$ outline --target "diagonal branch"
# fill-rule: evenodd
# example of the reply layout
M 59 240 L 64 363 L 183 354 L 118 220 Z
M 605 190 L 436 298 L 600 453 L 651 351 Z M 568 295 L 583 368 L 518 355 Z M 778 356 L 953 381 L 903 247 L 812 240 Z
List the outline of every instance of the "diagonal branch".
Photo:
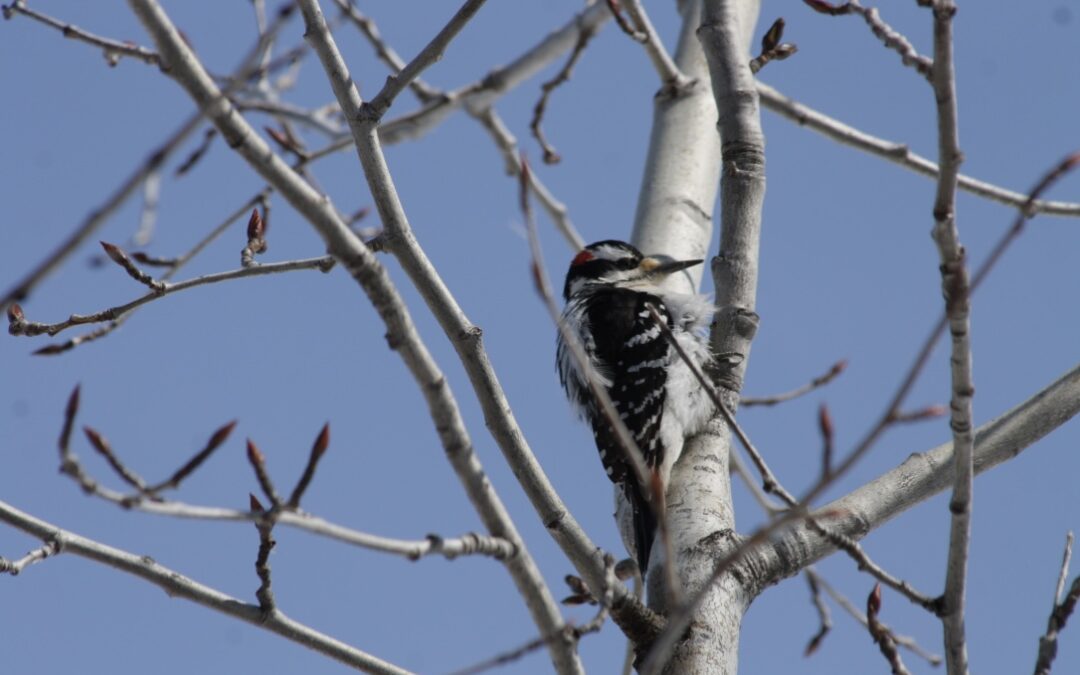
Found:
M 898 466 L 839 499 L 818 509 L 821 519 L 827 522 L 830 530 L 858 540 L 909 508 L 950 487 L 953 480 L 953 450 L 951 442 L 928 451 L 914 454 Z M 1012 409 L 975 430 L 974 468 L 977 475 L 1014 458 L 1080 412 L 1080 364 L 1041 391 Z M 834 552 L 837 546 L 805 524 L 800 524 L 751 554 L 749 565 L 760 571 L 761 589 L 797 573 L 804 567 Z
M 561 613 L 505 507 L 488 480 L 476 456 L 453 395 L 445 378 L 410 326 L 416 345 L 416 358 L 412 367 L 424 393 L 448 458 L 485 525 L 493 535 L 505 538 L 516 546 L 518 554 L 505 563 L 540 632 L 552 635 L 564 625 Z M 415 241 L 380 146 L 377 133 L 378 115 L 362 114 L 363 105 L 316 0 L 302 0 L 300 4 L 307 30 L 306 37 L 319 57 L 337 99 L 349 122 L 365 177 L 384 226 L 384 243 L 401 258 L 401 248 L 394 245 L 404 239 Z M 559 672 L 576 673 L 583 671 L 574 645 L 566 639 L 549 644 L 551 656 Z M 440 52 L 469 17 L 463 12 L 477 3 L 467 3 L 413 63 L 418 63 L 424 54 Z M 407 67 L 395 81 L 403 88 L 420 70 Z M 403 304 L 387 280 L 384 296 L 393 291 L 396 302 L 402 306 L 396 312 L 408 317 Z M 376 297 L 369 292 L 378 310 L 387 297 Z M 378 113 L 377 101 L 370 106 Z M 422 256 L 417 244 L 414 250 Z M 367 257 L 372 253 L 362 248 Z
M 481 329 L 469 320 L 416 240 L 393 186 L 375 131 L 367 122 L 353 130 L 360 157 L 385 226 L 384 241 L 387 250 L 395 256 L 450 340 L 465 368 L 484 414 L 485 422 L 516 475 L 544 525 L 592 588 L 603 588 L 605 567 L 603 551 L 590 540 L 557 494 L 525 439 L 483 346 Z M 612 616 L 624 630 L 653 630 L 661 620 L 649 611 L 620 585 L 616 587 L 612 607 Z M 345 86 L 345 81 L 334 77 L 331 83 L 350 120 L 355 119 L 347 112 L 358 110 L 359 96 L 354 87 Z M 319 56 L 336 64 L 327 71 L 345 73 L 345 67 L 329 39 L 315 32 L 313 39 L 326 41 Z M 565 37 L 543 48 L 557 49 Z
M 937 164 L 911 151 L 907 145 L 882 139 L 855 128 L 786 96 L 767 84 L 758 81 L 757 86 L 763 107 L 799 125 L 817 132 L 833 140 L 895 163 L 922 175 L 936 179 L 939 171 Z M 1040 213 L 1063 216 L 1080 216 L 1080 203 L 1037 199 L 1031 202 L 1027 195 L 960 174 L 957 187 L 972 194 L 1032 213 Z

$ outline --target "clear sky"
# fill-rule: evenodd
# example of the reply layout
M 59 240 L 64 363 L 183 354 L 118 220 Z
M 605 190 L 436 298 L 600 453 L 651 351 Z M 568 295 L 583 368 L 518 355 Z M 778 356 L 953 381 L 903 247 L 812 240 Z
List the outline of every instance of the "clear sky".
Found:
M 45 340 L 0 339 L 0 498 L 65 528 L 144 555 L 242 599 L 254 601 L 257 534 L 250 524 L 179 521 L 122 510 L 86 497 L 57 471 L 56 441 L 67 394 L 81 382 L 84 400 L 79 421 L 103 432 L 120 455 L 151 480 L 167 477 L 223 422 L 239 419 L 233 438 L 178 493 L 187 502 L 243 508 L 257 486 L 244 458 L 243 438 L 258 442 L 281 489 L 295 481 L 321 424 L 331 422 L 331 447 L 304 504 L 311 512 L 361 530 L 394 537 L 453 536 L 482 528 L 444 458 L 416 387 L 383 338 L 385 329 L 357 286 L 338 269 L 244 280 L 179 294 L 142 308 L 114 335 L 58 357 L 29 356 Z M 879 416 L 941 308 L 937 255 L 931 239 L 933 182 L 763 112 L 769 168 L 758 309 L 762 317 L 745 387 L 750 396 L 787 391 L 847 358 L 848 370 L 829 386 L 793 403 L 740 413 L 746 428 L 786 485 L 797 494 L 814 480 L 820 458 L 815 411 L 827 401 L 843 453 Z M 571 416 L 554 373 L 554 329 L 531 287 L 516 189 L 490 139 L 475 122 L 459 112 L 421 141 L 387 147 L 387 157 L 416 235 L 473 322 L 483 327 L 487 348 L 529 442 L 576 517 L 598 544 L 618 552 L 609 488 L 587 430 Z M 0 251 L 0 290 L 5 290 L 71 232 L 193 108 L 185 94 L 154 68 L 129 59 L 110 69 L 97 50 L 21 17 L 0 25 Z M 345 668 L 297 645 L 165 594 L 140 580 L 73 556 L 61 556 L 0 580 L 0 654 L 9 673 L 338 673 Z M 500 564 L 481 558 L 408 562 L 279 527 L 272 562 L 278 604 L 291 616 L 384 658 L 423 673 L 448 672 L 528 641 L 537 632 Z M 954 25 L 964 173 L 1023 192 L 1080 142 L 1080 8 L 1068 0 L 962 2 Z M 1066 531 L 1080 527 L 1080 426 L 1075 421 L 975 484 L 968 632 L 973 673 L 1029 672 L 1049 611 Z M 587 240 L 629 237 L 658 81 L 640 48 L 609 23 L 550 102 L 544 130 L 564 157 L 560 166 L 542 166 L 527 127 L 542 78 L 533 79 L 496 106 Z M 975 418 L 980 425 L 1028 397 L 1077 364 L 1080 219 L 1042 216 L 1033 221 L 974 299 Z M 931 158 L 936 154 L 932 90 L 877 41 L 857 17 L 821 17 L 799 3 L 766 3 L 758 34 L 782 11 L 798 55 L 765 68 L 759 77 L 800 101 Z M 803 578 L 765 591 L 745 617 L 740 653 L 742 673 L 887 673 L 866 631 L 833 604 L 834 630 L 813 658 L 801 655 L 818 622 Z M 263 185 L 218 139 L 192 174 L 175 179 L 171 171 L 198 142 L 201 131 L 168 163 L 150 253 L 170 257 L 188 248 Z M 454 351 L 394 261 L 383 257 L 460 404 L 481 460 L 558 597 L 571 566 L 547 535 L 490 438 Z M 476 80 L 566 21 L 582 4 L 571 0 L 490 2 L 424 78 L 447 90 Z M 141 213 L 138 195 L 23 304 L 29 319 L 49 322 L 132 299 L 141 288 L 114 265 L 99 265 L 98 238 L 128 247 Z M 865 548 L 882 565 L 931 595 L 943 589 L 948 522 L 947 499 L 939 495 L 868 537 Z M 190 0 L 164 5 L 214 73 L 229 72 L 254 39 L 250 2 Z M 361 2 L 399 52 L 410 57 L 441 27 L 458 2 Z M 946 419 L 895 429 L 828 497 L 836 497 L 950 436 Z M 40 0 L 31 6 L 106 36 L 151 44 L 124 4 Z M 972 260 L 979 261 L 1013 220 L 1013 210 L 961 193 L 957 223 Z M 275 198 L 265 262 L 321 255 L 324 247 L 311 228 Z M 314 175 L 344 213 L 372 204 L 355 155 L 347 151 L 315 165 Z M 881 618 L 931 651 L 941 651 L 940 623 L 888 591 Z M 386 75 L 365 43 L 347 26 L 339 42 L 364 96 L 376 92 Z M 925 54 L 931 53 L 931 15 L 908 2 L 882 4 L 883 14 Z M 180 277 L 236 268 L 245 236 L 238 225 L 187 267 Z M 611 624 L 581 646 L 587 668 L 615 673 L 624 641 Z M 948 403 L 947 352 L 939 347 L 909 406 Z M 306 59 L 289 100 L 312 108 L 334 99 L 315 59 Z M 841 555 L 818 568 L 861 607 L 873 583 Z M 544 249 L 558 284 L 571 251 L 542 217 Z M 1080 627 L 1066 628 L 1055 672 L 1080 672 Z M 672 2 L 650 3 L 653 19 L 670 48 L 678 30 Z M 16 559 L 37 543 L 0 526 L 0 555 Z M 73 446 L 95 476 L 120 487 L 80 434 Z M 741 484 L 735 499 L 741 531 L 762 520 Z M 538 651 L 502 672 L 547 672 L 548 656 Z M 1047 196 L 1080 201 L 1080 176 L 1072 175 Z M 296 20 L 284 30 L 281 45 L 298 44 L 302 28 Z M 932 671 L 923 660 L 904 652 L 913 673 Z M 566 615 L 585 622 L 593 610 L 579 607 Z M 406 93 L 393 112 L 417 105 Z

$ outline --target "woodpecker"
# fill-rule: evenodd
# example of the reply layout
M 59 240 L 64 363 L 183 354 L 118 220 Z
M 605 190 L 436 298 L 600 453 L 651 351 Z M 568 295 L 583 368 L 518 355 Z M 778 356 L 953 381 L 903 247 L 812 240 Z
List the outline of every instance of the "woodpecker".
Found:
M 653 306 L 671 330 L 676 341 L 695 364 L 704 368 L 711 359 L 705 330 L 715 310 L 706 295 L 670 293 L 660 285 L 671 274 L 700 264 L 702 260 L 664 262 L 644 255 L 631 244 L 609 239 L 585 247 L 571 260 L 563 292 L 566 303 L 562 316 L 563 325 L 581 346 L 592 370 L 639 447 L 648 470 L 658 472 L 665 489 L 672 467 L 681 452 L 684 439 L 702 429 L 713 413 L 713 406 L 697 379 L 660 329 L 648 307 Z M 559 331 L 556 359 L 560 380 L 570 402 L 580 417 L 590 424 L 604 469 L 615 486 L 615 517 L 624 543 L 645 578 L 656 527 L 656 517 L 616 436 L 589 387 L 588 377 Z

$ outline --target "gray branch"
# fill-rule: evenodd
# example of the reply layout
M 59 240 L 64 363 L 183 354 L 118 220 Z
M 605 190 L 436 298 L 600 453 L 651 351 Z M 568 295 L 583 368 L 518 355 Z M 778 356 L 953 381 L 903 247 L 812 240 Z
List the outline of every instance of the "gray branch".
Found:
M 95 561 L 140 578 L 161 588 L 171 597 L 180 597 L 274 633 L 332 658 L 357 670 L 384 675 L 408 675 L 408 671 L 362 651 L 294 620 L 277 609 L 267 612 L 258 605 L 248 604 L 208 586 L 202 584 L 158 563 L 148 556 L 134 554 L 70 532 L 20 511 L 0 500 L 0 520 L 44 542 L 56 553 L 69 553 Z
M 953 449 L 951 442 L 929 451 L 913 454 L 900 465 L 841 498 L 818 509 L 819 519 L 828 525 L 830 530 L 858 540 L 909 508 L 952 486 L 954 472 Z M 1080 412 L 1080 364 L 1058 380 L 1016 407 L 975 430 L 974 469 L 977 475 L 1012 459 Z M 746 557 L 746 569 L 754 571 L 760 590 L 798 572 L 806 566 L 834 552 L 836 546 L 807 524 L 801 523 Z

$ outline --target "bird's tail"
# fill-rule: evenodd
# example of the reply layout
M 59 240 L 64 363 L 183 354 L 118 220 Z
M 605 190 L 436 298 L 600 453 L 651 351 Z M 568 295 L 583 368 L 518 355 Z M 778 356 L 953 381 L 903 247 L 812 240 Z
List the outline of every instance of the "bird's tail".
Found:
M 653 508 L 649 501 L 645 499 L 635 480 L 631 479 L 624 482 L 623 487 L 627 501 L 631 506 L 635 554 L 637 562 L 643 581 L 646 577 L 651 551 L 657 527 L 657 519 Z

